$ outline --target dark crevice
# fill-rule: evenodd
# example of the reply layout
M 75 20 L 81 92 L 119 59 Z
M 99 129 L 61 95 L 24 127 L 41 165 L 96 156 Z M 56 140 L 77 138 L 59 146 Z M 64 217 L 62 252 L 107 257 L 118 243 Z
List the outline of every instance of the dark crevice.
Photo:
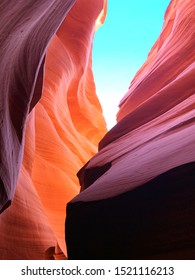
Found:
M 83 166 L 77 174 L 81 188 L 81 191 L 85 190 L 87 188 L 91 185 L 100 177 L 107 171 L 111 168 L 112 164 L 111 162 L 106 163 L 105 165 L 94 167 L 87 169 L 87 165 L 90 163 L 88 162 L 87 164 Z

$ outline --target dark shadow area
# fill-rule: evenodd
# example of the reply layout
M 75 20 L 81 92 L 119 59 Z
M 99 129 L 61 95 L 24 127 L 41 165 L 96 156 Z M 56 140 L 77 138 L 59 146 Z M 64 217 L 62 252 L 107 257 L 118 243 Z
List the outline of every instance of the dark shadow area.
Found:
M 115 197 L 93 202 L 81 202 L 69 203 L 67 207 L 66 234 L 66 239 L 68 250 L 68 259 L 135 259 L 195 259 L 195 161 L 175 168 L 164 173 L 145 184 L 133 190 Z
M 81 191 L 85 190 L 87 188 L 91 185 L 100 177 L 107 171 L 111 168 L 112 164 L 113 163 L 109 162 L 102 166 L 99 166 L 87 169 L 88 168 L 86 168 L 89 162 L 83 166 L 77 174 L 78 179 L 79 177 L 79 182 L 81 187 Z
M 1 178 L 0 179 L 0 214 L 4 211 L 11 205 L 11 201 L 9 200 L 8 199 L 4 188 L 4 184 Z

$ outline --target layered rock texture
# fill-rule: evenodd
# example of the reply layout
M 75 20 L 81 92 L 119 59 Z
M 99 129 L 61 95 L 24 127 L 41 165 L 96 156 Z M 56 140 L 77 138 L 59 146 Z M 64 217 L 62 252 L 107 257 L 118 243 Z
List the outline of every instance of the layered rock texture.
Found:
M 28 0 L 16 1 L 13 6 L 12 1 L 2 0 L 0 4 L 0 82 L 1 86 L 0 101 L 0 211 L 0 259 L 97 259 L 195 259 L 195 253 L 195 76 L 195 0 L 172 0 L 166 12 L 162 32 L 150 52 L 147 60 L 136 75 L 121 103 L 117 117 L 118 124 L 107 133 L 101 107 L 96 96 L 91 57 L 94 32 L 105 20 L 107 0 Z
M 79 193 L 80 187 L 76 174 L 82 167 L 97 151 L 97 145 L 106 132 L 106 126 L 100 105 L 96 95 L 92 69 L 91 55 L 93 38 L 95 30 L 103 22 L 107 3 L 103 0 L 90 1 L 86 0 L 42 0 L 38 1 L 30 0 L 16 1 L 13 6 L 12 1 L 2 0 L 0 4 L 0 81 L 1 85 L 0 102 L 0 208 L 2 213 L 0 217 L 0 259 L 58 259 L 67 257 L 64 232 L 67 202 Z
M 83 191 L 67 205 L 66 238 L 68 249 L 68 255 L 70 259 L 189 259 L 195 259 L 195 100 L 195 4 L 195 0 L 172 0 L 166 11 L 162 32 L 150 52 L 146 61 L 133 80 L 126 94 L 120 103 L 120 108 L 117 116 L 118 124 L 109 131 L 99 143 L 99 152 L 82 168 L 78 174 Z

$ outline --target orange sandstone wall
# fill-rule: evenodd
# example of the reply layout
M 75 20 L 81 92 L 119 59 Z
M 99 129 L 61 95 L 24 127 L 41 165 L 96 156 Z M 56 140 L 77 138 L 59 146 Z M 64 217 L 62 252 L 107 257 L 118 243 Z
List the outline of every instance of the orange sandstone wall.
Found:
M 0 164 L 1 202 L 2 212 L 12 200 L 11 206 L 0 215 L 0 259 L 23 259 L 66 258 L 66 250 L 64 228 L 67 202 L 80 192 L 80 187 L 76 174 L 79 170 L 97 151 L 97 145 L 106 132 L 106 126 L 100 105 L 96 95 L 92 69 L 91 55 L 94 32 L 97 27 L 105 18 L 106 3 L 102 0 L 92 1 L 83 0 L 71 1 L 49 1 L 27 2 L 21 1 L 13 7 L 8 1 L 1 1 L 1 12 L 4 18 L 0 17 L 3 23 L 7 20 L 7 24 L 3 30 L 1 57 L 6 56 L 2 61 L 1 76 L 4 87 L 1 96 L 1 117 L 2 123 L 0 132 L 1 140 L 1 160 Z

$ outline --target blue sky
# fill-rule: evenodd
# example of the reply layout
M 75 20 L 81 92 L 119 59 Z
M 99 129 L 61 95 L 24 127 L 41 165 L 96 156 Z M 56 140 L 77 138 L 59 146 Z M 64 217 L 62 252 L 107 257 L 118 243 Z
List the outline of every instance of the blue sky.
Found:
M 145 61 L 149 52 L 159 35 L 163 24 L 164 14 L 168 5 L 171 0 L 123 0 L 119 1 L 115 0 L 108 0 L 108 11 L 105 23 L 100 29 L 98 29 L 95 35 L 93 47 L 93 70 L 96 84 L 96 88 L 98 96 L 103 108 L 104 115 L 106 119 L 108 128 L 111 128 L 115 123 L 115 116 L 118 110 L 118 104 L 127 90 L 132 79 L 141 66 Z

